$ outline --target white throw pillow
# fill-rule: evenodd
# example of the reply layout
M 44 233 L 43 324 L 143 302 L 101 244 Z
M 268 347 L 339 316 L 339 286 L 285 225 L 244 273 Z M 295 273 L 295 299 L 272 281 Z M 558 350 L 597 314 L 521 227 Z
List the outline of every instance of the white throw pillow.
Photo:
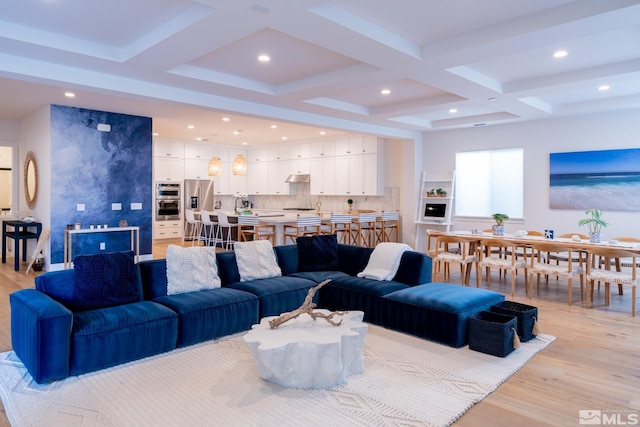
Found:
M 218 274 L 215 252 L 215 247 L 193 247 L 185 248 L 175 245 L 168 245 L 166 256 L 167 276 L 167 294 L 170 295 L 217 288 L 221 287 L 221 280 Z
M 267 240 L 258 240 L 247 242 L 238 242 L 234 244 L 234 249 L 241 282 L 260 279 L 282 276 L 281 270 L 277 263 L 276 258 L 271 242 Z

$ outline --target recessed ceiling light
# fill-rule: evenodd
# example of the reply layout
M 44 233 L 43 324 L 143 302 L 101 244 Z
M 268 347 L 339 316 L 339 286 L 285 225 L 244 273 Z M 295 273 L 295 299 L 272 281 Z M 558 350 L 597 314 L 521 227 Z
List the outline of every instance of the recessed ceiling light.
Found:
M 279 127 L 277 125 L 273 124 L 270 126 L 272 129 L 276 129 Z
M 321 135 L 325 135 L 327 133 L 325 131 L 321 131 L 319 132 Z
M 153 131 L 152 136 L 157 136 L 160 134 L 156 132 L 154 132 Z
M 271 60 L 270 56 L 269 56 L 265 54 L 262 54 L 258 56 L 258 60 L 261 62 L 269 62 Z
M 65 92 L 65 97 L 72 98 L 74 98 L 76 96 L 75 93 L 71 92 Z
M 563 58 L 567 56 L 568 54 L 568 52 L 564 50 L 560 50 L 553 53 L 553 57 L 559 59 L 559 58 Z
M 243 140 L 242 145 L 246 145 L 245 146 L 249 144 L 245 141 L 244 142 Z
M 449 113 L 456 113 L 459 111 L 455 108 L 451 108 L 450 110 L 449 108 Z
M 193 125 L 188 125 L 188 127 L 187 125 L 188 129 L 193 129 L 196 127 Z
M 202 141 L 202 138 L 201 137 L 197 137 L 196 140 L 198 141 Z
M 239 130 L 235 130 L 237 131 L 233 131 L 234 136 L 235 135 L 238 135 L 242 132 Z
M 598 88 L 599 91 L 606 91 L 610 89 L 610 86 L 606 84 L 602 84 L 604 85 L 600 85 Z
M 280 139 L 284 140 L 287 140 L 289 138 L 285 136 Z
M 389 95 L 391 93 L 390 89 L 383 89 L 379 92 L 383 95 Z
M 226 122 L 230 121 L 230 118 L 228 117 L 223 117 L 222 120 Z

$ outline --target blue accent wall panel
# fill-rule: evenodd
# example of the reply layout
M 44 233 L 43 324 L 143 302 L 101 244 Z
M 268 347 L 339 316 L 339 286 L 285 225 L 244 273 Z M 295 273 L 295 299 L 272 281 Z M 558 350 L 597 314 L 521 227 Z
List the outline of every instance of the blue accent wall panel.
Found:
M 111 227 L 117 227 L 120 220 L 126 220 L 130 226 L 140 226 L 140 254 L 152 254 L 152 214 L 153 210 L 152 179 L 152 118 L 52 105 L 51 110 L 51 263 L 62 263 L 64 259 L 63 247 L 64 241 L 64 230 L 68 224 L 80 222 L 83 228 L 88 228 L 90 224 L 107 224 Z M 130 234 L 125 231 L 74 235 L 73 255 L 100 253 L 100 243 L 105 242 L 105 252 L 128 250 L 130 246 Z M 111 128 L 109 133 L 97 130 L 97 124 L 108 124 Z M 132 210 L 131 203 L 141 203 L 142 210 Z M 112 210 L 112 204 L 121 204 L 121 210 Z M 77 204 L 84 204 L 85 211 L 77 211 Z

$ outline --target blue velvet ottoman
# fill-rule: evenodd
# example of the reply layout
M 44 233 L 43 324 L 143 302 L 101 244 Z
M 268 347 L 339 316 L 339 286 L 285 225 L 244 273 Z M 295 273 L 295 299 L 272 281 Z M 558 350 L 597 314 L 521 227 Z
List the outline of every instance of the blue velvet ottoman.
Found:
M 504 301 L 504 295 L 488 290 L 468 287 L 447 283 L 440 283 L 434 282 L 392 292 L 384 297 L 383 314 L 383 326 L 442 343 L 454 347 L 462 347 L 468 343 L 468 320 L 471 315 L 490 308 L 494 304 Z

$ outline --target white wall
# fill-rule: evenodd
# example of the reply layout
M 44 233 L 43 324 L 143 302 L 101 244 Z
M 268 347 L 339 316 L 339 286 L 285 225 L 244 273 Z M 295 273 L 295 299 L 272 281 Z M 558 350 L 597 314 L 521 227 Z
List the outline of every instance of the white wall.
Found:
M 549 209 L 549 153 L 632 148 L 640 148 L 640 109 L 596 115 L 544 120 L 497 126 L 480 127 L 448 131 L 425 133 L 423 167 L 426 171 L 437 175 L 449 173 L 454 168 L 456 152 L 476 150 L 523 147 L 525 164 L 524 177 L 524 221 L 507 221 L 506 226 L 507 232 L 523 229 L 554 229 L 557 234 L 579 232 L 586 234 L 587 229 L 577 227 L 578 220 L 584 217 L 583 211 Z M 602 231 L 605 239 L 623 235 L 640 237 L 640 212 L 604 210 L 604 217 L 611 225 Z M 477 221 L 464 221 L 455 219 L 453 230 L 463 230 L 488 228 L 493 220 Z

